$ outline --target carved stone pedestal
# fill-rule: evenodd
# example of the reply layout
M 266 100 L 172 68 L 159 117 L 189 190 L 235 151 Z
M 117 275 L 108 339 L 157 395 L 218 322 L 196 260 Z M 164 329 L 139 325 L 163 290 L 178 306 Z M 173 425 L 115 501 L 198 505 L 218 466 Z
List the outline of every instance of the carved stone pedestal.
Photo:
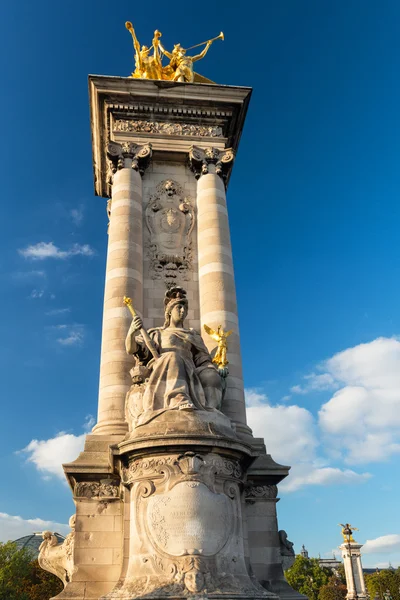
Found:
M 245 561 L 241 496 L 246 467 L 250 459 L 248 450 L 237 440 L 230 448 L 213 445 L 210 434 L 205 438 L 200 435 L 184 442 L 173 436 L 167 436 L 161 444 L 154 443 L 154 447 L 143 449 L 144 439 L 120 443 L 118 454 L 122 481 L 126 489 L 125 499 L 130 511 L 130 523 L 122 575 L 115 588 L 104 599 L 161 598 L 184 598 L 195 595 L 217 598 L 260 598 L 273 596 L 249 576 Z

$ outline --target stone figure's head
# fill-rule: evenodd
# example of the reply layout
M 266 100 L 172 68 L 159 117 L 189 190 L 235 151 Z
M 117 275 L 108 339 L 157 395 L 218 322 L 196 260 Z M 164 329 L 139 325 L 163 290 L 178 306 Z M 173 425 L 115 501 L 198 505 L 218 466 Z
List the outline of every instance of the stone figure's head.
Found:
M 172 324 L 173 326 L 182 325 L 187 315 L 188 303 L 186 296 L 186 291 L 182 288 L 178 286 L 169 288 L 166 293 L 164 298 L 165 316 L 164 329 Z
M 186 587 L 189 592 L 196 593 L 200 592 L 203 588 L 205 584 L 205 579 L 204 575 L 200 570 L 193 569 L 184 574 L 184 582 Z
M 145 56 L 146 55 L 149 53 L 149 49 L 146 45 L 142 45 L 141 50 L 141 55 Z

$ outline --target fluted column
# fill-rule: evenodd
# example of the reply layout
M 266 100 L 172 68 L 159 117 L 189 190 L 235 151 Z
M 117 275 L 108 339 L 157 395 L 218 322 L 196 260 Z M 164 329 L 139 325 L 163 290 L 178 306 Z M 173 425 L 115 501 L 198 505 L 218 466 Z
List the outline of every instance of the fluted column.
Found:
M 128 428 L 125 418 L 125 396 L 131 384 L 129 371 L 132 367 L 132 360 L 125 352 L 125 339 L 130 320 L 128 311 L 123 305 L 123 298 L 126 294 L 131 297 L 136 311 L 143 313 L 143 262 L 142 175 L 151 157 L 151 145 L 139 146 L 130 142 L 119 144 L 113 142 L 109 144 L 107 153 L 112 174 L 112 195 L 104 299 L 98 411 L 98 421 L 93 430 L 95 434 L 118 435 L 124 434 Z
M 235 423 L 238 434 L 247 437 L 252 431 L 246 426 L 246 417 L 237 306 L 228 216 L 226 204 L 225 182 L 233 163 L 234 153 L 230 148 L 222 151 L 215 148 L 202 149 L 193 145 L 189 154 L 190 165 L 198 181 L 197 187 L 199 286 L 201 328 L 206 324 L 216 330 L 219 324 L 226 330 L 232 329 L 233 333 L 228 339 L 229 375 L 227 379 L 227 389 L 221 410 Z M 205 334 L 204 338 L 209 350 L 215 348 L 215 342 Z

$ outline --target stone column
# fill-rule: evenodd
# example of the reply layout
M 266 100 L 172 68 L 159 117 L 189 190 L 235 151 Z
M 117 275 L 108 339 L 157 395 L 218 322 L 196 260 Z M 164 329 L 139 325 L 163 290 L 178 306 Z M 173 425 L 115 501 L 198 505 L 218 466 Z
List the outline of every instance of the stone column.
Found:
M 228 339 L 229 375 L 227 379 L 227 389 L 221 410 L 235 423 L 238 434 L 247 437 L 251 435 L 251 431 L 246 424 L 246 418 L 237 307 L 230 234 L 226 202 L 225 183 L 233 164 L 234 154 L 232 149 L 220 150 L 213 148 L 202 149 L 193 145 L 189 153 L 189 162 L 198 182 L 197 186 L 198 234 L 199 286 L 200 314 L 202 334 L 209 350 L 215 349 L 215 342 L 208 336 L 204 334 L 204 323 L 216 330 L 219 324 L 226 330 L 232 329 L 233 333 Z
M 362 545 L 354 541 L 349 541 L 344 543 L 339 547 L 342 553 L 346 579 L 347 589 L 347 600 L 364 600 L 367 598 L 367 594 L 364 577 L 361 560 L 361 551 Z
M 152 151 L 150 145 L 140 146 L 131 142 L 118 143 L 110 142 L 107 154 L 112 175 L 112 194 L 105 285 L 98 408 L 98 421 L 93 430 L 94 434 L 115 435 L 124 435 L 128 428 L 125 418 L 125 396 L 131 384 L 129 371 L 132 367 L 132 359 L 125 352 L 125 338 L 129 325 L 130 317 L 122 299 L 126 295 L 131 297 L 135 308 L 141 314 L 143 310 L 143 260 L 142 175 L 150 160 Z

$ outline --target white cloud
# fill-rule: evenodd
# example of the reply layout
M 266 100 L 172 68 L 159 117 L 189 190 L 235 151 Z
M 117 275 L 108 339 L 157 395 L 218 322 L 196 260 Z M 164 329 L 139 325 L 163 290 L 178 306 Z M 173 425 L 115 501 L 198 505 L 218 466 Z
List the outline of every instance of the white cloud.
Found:
M 363 547 L 362 551 L 364 554 L 381 553 L 396 552 L 400 552 L 400 534 L 389 534 L 371 540 L 367 540 Z
M 24 249 L 19 249 L 19 253 L 24 257 L 34 260 L 44 260 L 50 258 L 59 259 L 63 260 L 75 255 L 93 256 L 95 252 L 88 244 L 81 245 L 76 243 L 68 250 L 62 250 L 56 246 L 53 242 L 40 242 L 34 245 L 31 245 Z
M 45 440 L 40 440 L 34 439 L 23 449 L 18 452 L 27 456 L 27 462 L 34 464 L 38 471 L 40 471 L 45 479 L 55 476 L 65 481 L 65 476 L 62 468 L 62 464 L 74 461 L 83 449 L 86 433 L 90 431 L 94 424 L 94 419 L 90 414 L 85 419 L 84 429 L 85 433 L 77 436 L 73 434 L 64 432 L 59 432 L 55 437 Z
M 78 346 L 83 344 L 85 336 L 85 329 L 84 325 L 80 324 L 60 324 L 51 327 L 52 330 L 59 332 L 57 335 L 56 342 L 60 345 L 65 347 Z
M 33 299 L 35 299 L 42 298 L 45 292 L 44 291 L 44 290 L 33 289 L 29 297 Z
M 70 212 L 70 217 L 73 222 L 76 226 L 80 226 L 82 224 L 84 216 L 84 210 L 82 205 L 77 208 L 71 209 Z
M 46 530 L 54 531 L 63 535 L 67 535 L 69 533 L 70 529 L 68 525 L 39 518 L 25 519 L 19 516 L 9 515 L 10 514 L 0 512 L 0 542 L 14 541 L 15 540 L 26 535 L 29 535 L 35 532 L 40 532 Z
M 25 284 L 37 281 L 37 279 L 42 279 L 46 277 L 46 272 L 43 270 L 31 270 L 29 271 L 19 271 L 12 273 L 12 277 L 14 281 L 22 284 Z
M 327 390 L 336 389 L 338 385 L 333 376 L 329 373 L 315 374 L 317 373 L 312 373 L 303 377 L 305 384 L 303 385 L 296 385 L 289 389 L 292 393 L 304 395 L 310 392 L 315 391 L 323 391 Z
M 57 309 L 53 309 L 44 313 L 48 316 L 56 316 L 66 314 L 72 311 L 71 310 L 70 308 L 59 308 Z
M 317 450 L 319 445 L 318 430 L 313 416 L 307 409 L 294 405 L 271 405 L 266 395 L 256 389 L 247 389 L 246 393 L 247 415 L 249 425 L 256 437 L 264 437 L 268 452 L 279 463 L 292 466 L 289 477 L 280 484 L 280 489 L 287 491 L 294 491 L 308 485 L 330 485 L 348 483 L 361 483 L 369 477 L 368 473 L 360 474 L 348 469 L 333 468 L 327 465 L 325 461 L 318 456 Z
M 335 355 L 324 363 L 325 369 L 341 387 L 321 409 L 319 413 L 319 421 L 321 429 L 334 450 L 341 453 L 348 464 L 360 464 L 386 460 L 392 455 L 400 453 L 400 341 L 395 338 L 379 338 L 371 342 L 355 346 Z

